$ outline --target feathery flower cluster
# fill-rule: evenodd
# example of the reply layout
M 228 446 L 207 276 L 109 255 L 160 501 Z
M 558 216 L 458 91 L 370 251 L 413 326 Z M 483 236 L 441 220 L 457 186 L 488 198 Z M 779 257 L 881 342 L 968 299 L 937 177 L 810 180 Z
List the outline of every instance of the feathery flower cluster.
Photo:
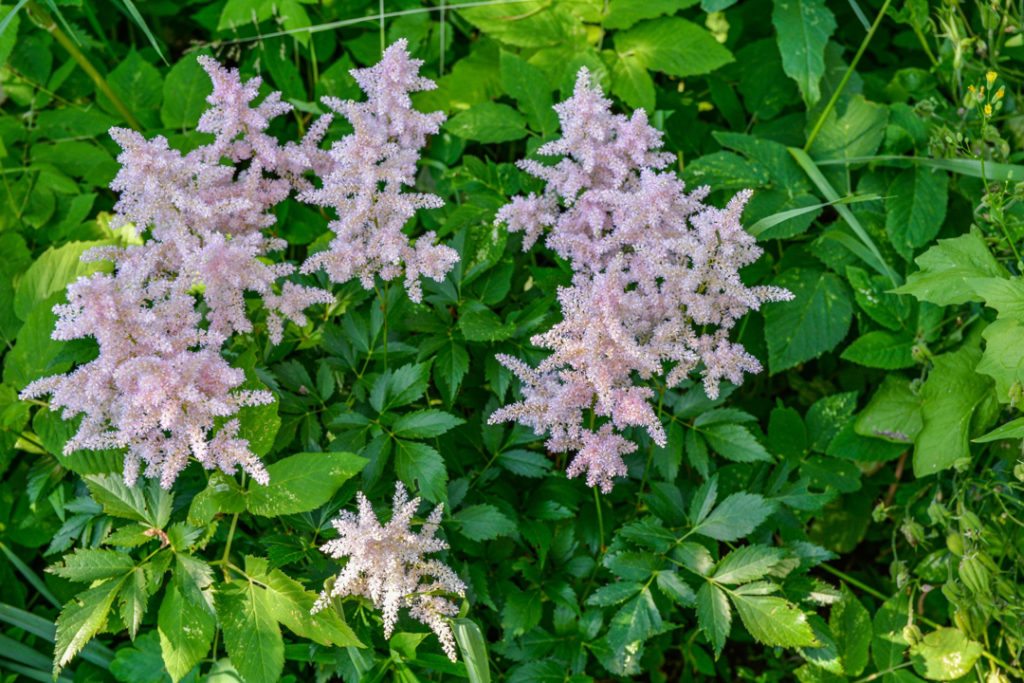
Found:
M 456 661 L 456 650 L 453 632 L 446 618 L 458 615 L 458 607 L 441 593 L 465 595 L 466 586 L 449 566 L 436 559 L 424 559 L 424 555 L 448 549 L 446 541 L 434 537 L 443 513 L 443 504 L 437 505 L 416 534 L 411 531 L 410 523 L 420 503 L 419 497 L 410 500 L 403 484 L 397 481 L 391 518 L 386 525 L 381 525 L 369 502 L 361 492 L 357 493 L 358 515 L 345 510 L 332 522 L 340 537 L 326 542 L 320 549 L 335 559 L 349 558 L 330 588 L 323 591 L 312 609 L 313 614 L 327 607 L 333 598 L 354 595 L 370 599 L 383 613 L 384 636 L 390 638 L 401 607 L 409 608 L 409 615 L 430 627 L 438 637 L 444 651 L 452 661 Z
M 738 269 L 755 261 L 763 252 L 739 222 L 750 191 L 739 192 L 723 210 L 702 203 L 710 191 L 705 186 L 688 193 L 674 173 L 664 170 L 673 156 L 659 151 L 661 133 L 649 125 L 644 111 L 638 108 L 630 118 L 614 113 L 585 68 L 580 70 L 572 97 L 556 106 L 564 136 L 539 148 L 539 154 L 563 157 L 555 166 L 524 159 L 518 166 L 547 183 L 544 195 L 517 196 L 497 213 L 496 221 L 524 234 L 524 249 L 529 249 L 547 228 L 546 244 L 569 262 L 575 273 L 572 285 L 558 291 L 564 319 L 546 333 L 535 336 L 531 342 L 553 351 L 535 370 L 508 355 L 498 358 L 522 380 L 523 400 L 494 412 L 489 422 L 518 421 L 549 437 L 547 447 L 554 452 L 579 451 L 567 469 L 570 478 L 586 472 L 586 483 L 610 492 L 614 477 L 627 474 L 622 456 L 637 449 L 617 431 L 632 426 L 644 426 L 657 444 L 666 445 L 666 434 L 649 400 L 655 395 L 651 387 L 634 384 L 634 373 L 644 381 L 667 371 L 666 384 L 674 387 L 698 367 L 708 396 L 717 397 L 720 379 L 741 383 L 744 374 L 762 370 L 758 360 L 729 339 L 729 331 L 741 316 L 765 302 L 791 299 L 789 291 L 775 287 L 747 287 L 741 282 Z M 587 410 L 607 420 L 595 430 L 583 425 Z
M 120 223 L 133 223 L 140 232 L 149 229 L 149 238 L 142 245 L 89 250 L 82 260 L 111 260 L 115 266 L 113 274 L 99 272 L 67 286 L 68 303 L 54 308 L 59 317 L 53 337 L 62 340 L 93 337 L 99 342 L 99 357 L 68 374 L 44 378 L 29 385 L 21 394 L 23 398 L 52 394 L 52 409 L 62 408 L 65 419 L 85 414 L 76 434 L 65 446 L 66 454 L 81 449 L 126 448 L 124 479 L 133 485 L 144 462 L 146 477 L 158 477 L 168 489 L 192 455 L 206 467 L 233 473 L 239 466 L 264 484 L 268 475 L 246 440 L 238 437 L 239 421 L 231 418 L 243 406 L 273 402 L 270 392 L 238 390 L 246 378 L 219 353 L 229 336 L 254 329 L 246 314 L 245 291 L 262 295 L 272 341 L 280 342 L 284 317 L 305 325 L 303 309 L 315 302 L 332 303 L 330 292 L 277 281 L 295 270 L 290 264 L 266 264 L 260 257 L 285 246 L 284 241 L 266 238 L 261 231 L 276 220 L 269 210 L 292 193 L 313 187 L 301 174 L 312 167 L 324 128 L 316 128 L 299 144 L 282 145 L 265 133 L 269 120 L 292 109 L 275 92 L 253 107 L 261 79 L 242 82 L 237 70 L 227 70 L 208 57 L 199 60 L 213 82 L 209 109 L 200 119 L 198 130 L 215 135 L 214 141 L 182 156 L 162 135 L 148 141 L 135 131 L 113 128 L 110 135 L 123 147 L 118 159 L 122 167 L 110 187 L 122 194 L 115 207 Z M 218 422 L 227 419 L 211 438 Z M 226 159 L 245 168 L 222 163 Z
M 435 82 L 418 75 L 422 60 L 411 59 L 403 38 L 387 49 L 376 66 L 351 72 L 368 99 L 364 102 L 342 101 L 328 96 L 322 100 L 331 110 L 348 118 L 355 131 L 336 142 L 323 160 L 322 187 L 299 194 L 303 201 L 335 209 L 339 218 L 328 225 L 337 235 L 327 250 L 311 256 L 301 268 L 304 273 L 324 268 L 332 281 L 341 283 L 358 276 L 364 288 L 371 289 L 376 275 L 388 281 L 405 272 L 405 287 L 412 301 L 421 301 L 420 275 L 442 282 L 459 258 L 455 249 L 433 244 L 436 234 L 427 231 L 413 245 L 401 229 L 419 208 L 439 208 L 444 202 L 433 194 L 402 192 L 402 187 L 414 185 L 417 161 L 427 135 L 437 133 L 445 117 L 442 111 L 425 114 L 413 109 L 409 93 L 436 88 Z

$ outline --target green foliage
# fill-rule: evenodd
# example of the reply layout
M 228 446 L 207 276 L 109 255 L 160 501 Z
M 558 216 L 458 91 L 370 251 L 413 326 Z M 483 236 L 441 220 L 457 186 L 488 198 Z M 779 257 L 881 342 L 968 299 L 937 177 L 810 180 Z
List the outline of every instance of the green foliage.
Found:
M 981 3 L 885 2 L 878 0 L 532 0 L 458 8 L 403 0 L 374 1 L 216 0 L 99 3 L 87 0 L 0 7 L 0 176 L 0 552 L 0 668 L 5 680 L 167 681 L 440 680 L 585 683 L 596 680 L 998 681 L 1024 677 L 1024 459 L 1024 346 L 1024 211 L 1019 8 Z M 410 236 L 433 229 L 462 259 L 444 283 L 424 282 L 424 303 L 412 304 L 394 282 L 334 287 L 337 303 L 272 347 L 257 313 L 252 333 L 232 340 L 224 355 L 246 374 L 245 389 L 272 391 L 277 401 L 240 410 L 240 435 L 267 464 L 270 485 L 189 465 L 170 492 L 148 481 L 125 486 L 120 451 L 63 452 L 75 422 L 16 396 L 28 383 L 92 359 L 96 344 L 50 338 L 66 284 L 111 265 L 78 260 L 88 247 L 132 244 L 146 235 L 111 227 L 117 147 L 106 134 L 109 126 L 136 126 L 186 152 L 204 140 L 195 130 L 211 86 L 195 57 L 210 53 L 278 91 L 297 109 L 268 132 L 296 140 L 324 110 L 319 97 L 361 98 L 349 69 L 370 65 L 397 38 L 405 38 L 439 88 L 415 95 L 415 106 L 450 117 L 427 149 L 417 183 L 446 202 L 409 220 Z M 742 274 L 745 283 L 783 285 L 795 295 L 744 318 L 733 333 L 766 369 L 711 401 L 696 382 L 647 381 L 669 440 L 660 447 L 641 432 L 611 495 L 592 494 L 528 428 L 486 424 L 494 409 L 518 398 L 517 380 L 493 358 L 497 352 L 540 361 L 530 339 L 558 322 L 557 292 L 571 273 L 549 249 L 521 252 L 521 238 L 492 223 L 498 207 L 539 187 L 514 164 L 560 134 L 553 105 L 566 97 L 584 65 L 624 113 L 644 107 L 689 188 L 707 184 L 717 206 L 741 188 L 755 191 L 742 219 L 766 253 Z M 369 600 L 340 599 L 311 616 L 314 600 L 340 568 L 318 548 L 335 534 L 329 522 L 362 491 L 378 510 L 387 503 L 397 478 L 429 503 L 444 503 L 442 555 L 469 587 L 452 625 L 461 661 L 450 663 L 420 623 L 403 617 L 387 642 Z M 289 243 L 274 259 L 298 262 L 328 240 L 327 216 L 288 200 L 267 232 Z M 350 130 L 338 120 L 326 136 L 335 141 Z

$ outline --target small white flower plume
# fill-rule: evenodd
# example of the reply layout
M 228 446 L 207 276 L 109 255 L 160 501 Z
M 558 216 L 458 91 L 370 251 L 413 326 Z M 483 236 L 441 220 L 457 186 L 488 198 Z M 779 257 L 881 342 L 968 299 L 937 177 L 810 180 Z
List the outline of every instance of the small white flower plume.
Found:
M 340 537 L 326 542 L 320 549 L 335 559 L 349 558 L 330 588 L 323 591 L 312 609 L 313 613 L 325 608 L 333 598 L 353 595 L 368 598 L 382 611 L 385 637 L 390 637 L 397 621 L 400 607 L 408 608 L 410 616 L 430 627 L 438 637 L 444 651 L 453 662 L 457 659 L 454 637 L 448 618 L 458 614 L 458 607 L 441 593 L 465 595 L 466 586 L 452 569 L 439 560 L 423 558 L 425 554 L 447 550 L 448 544 L 435 536 L 444 509 L 441 503 L 435 508 L 416 534 L 410 528 L 410 523 L 420 503 L 419 497 L 410 500 L 403 484 L 397 481 L 391 519 L 382 526 L 363 492 L 357 493 L 358 515 L 345 510 L 332 522 Z

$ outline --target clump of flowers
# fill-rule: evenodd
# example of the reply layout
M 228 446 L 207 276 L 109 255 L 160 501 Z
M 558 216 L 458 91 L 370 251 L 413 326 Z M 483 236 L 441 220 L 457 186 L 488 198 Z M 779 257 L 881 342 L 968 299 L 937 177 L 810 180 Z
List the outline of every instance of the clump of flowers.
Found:
M 83 414 L 81 425 L 63 449 L 67 454 L 82 449 L 125 448 L 124 480 L 131 486 L 141 472 L 169 488 L 192 456 L 205 466 L 233 473 L 240 467 L 264 484 L 268 473 L 239 432 L 238 409 L 274 401 L 270 392 L 240 390 L 246 375 L 220 355 L 231 335 L 254 331 L 246 310 L 246 291 L 261 296 L 271 342 L 280 343 L 285 319 L 305 326 L 304 309 L 315 303 L 331 304 L 335 297 L 325 290 L 281 280 L 296 271 L 292 264 L 267 262 L 266 255 L 287 245 L 262 233 L 277 220 L 270 210 L 295 192 L 308 201 L 335 206 L 342 218 L 331 225 L 339 234 L 330 251 L 315 255 L 303 268 L 308 271 L 325 264 L 332 279 L 394 277 L 406 260 L 407 287 L 418 296 L 418 274 L 441 279 L 457 258 L 453 249 L 431 245 L 433 234 L 425 235 L 413 248 L 399 229 L 418 207 L 441 205 L 436 196 L 399 193 L 403 184 L 412 184 L 419 148 L 440 123 L 442 114 L 423 115 L 411 110 L 408 93 L 435 85 L 416 75 L 420 62 L 410 59 L 403 40 L 389 48 L 379 66 L 352 72 L 371 98 L 364 104 L 327 102 L 348 115 L 357 130 L 327 151 L 319 148 L 331 116 L 320 118 L 301 141 L 283 144 L 265 132 L 271 120 L 292 110 L 275 91 L 254 106 L 261 79 L 242 81 L 237 69 L 226 69 L 208 57 L 198 58 L 214 85 L 197 130 L 214 135 L 213 141 L 185 154 L 171 148 L 163 135 L 147 140 L 135 131 L 113 128 L 110 135 L 121 145 L 121 169 L 110 186 L 121 195 L 115 207 L 118 221 L 149 235 L 140 246 L 93 248 L 82 257 L 85 261 L 109 260 L 115 265 L 112 273 L 99 272 L 67 286 L 68 303 L 54 307 L 59 319 L 52 337 L 61 340 L 94 337 L 99 344 L 99 357 L 69 373 L 36 380 L 21 393 L 22 399 L 52 394 L 51 409 L 62 409 L 65 420 Z M 307 176 L 311 173 L 324 181 L 319 190 Z
M 435 536 L 443 511 L 443 503 L 434 508 L 417 534 L 409 528 L 420 502 L 418 497 L 410 500 L 403 484 L 397 481 L 391 519 L 382 526 L 362 491 L 357 494 L 358 514 L 345 510 L 332 522 L 340 537 L 321 545 L 321 550 L 336 559 L 348 558 L 346 563 L 330 588 L 323 591 L 311 611 L 315 613 L 327 607 L 334 597 L 361 596 L 370 600 L 382 611 L 384 634 L 388 639 L 393 632 L 400 608 L 408 608 L 410 616 L 430 627 L 438 637 L 444 651 L 453 662 L 457 660 L 454 636 L 447 618 L 458 615 L 458 607 L 442 594 L 464 595 L 466 587 L 452 569 L 439 560 L 423 558 L 425 554 L 447 550 L 448 544 Z
M 709 187 L 684 192 L 684 183 L 666 168 L 673 156 L 659 151 L 662 133 L 650 126 L 642 108 L 629 117 L 614 113 L 584 67 L 579 73 L 572 97 L 556 106 L 564 136 L 541 147 L 538 154 L 563 157 L 554 166 L 523 159 L 518 166 L 547 183 L 544 195 L 517 196 L 497 213 L 496 221 L 524 234 L 524 249 L 529 249 L 546 229 L 546 244 L 569 262 L 575 272 L 572 285 L 558 290 L 564 319 L 546 333 L 532 337 L 532 342 L 553 352 L 535 369 L 504 354 L 497 358 L 521 379 L 523 400 L 494 412 L 489 422 L 518 421 L 549 437 L 546 447 L 555 452 L 578 451 L 566 470 L 571 478 L 586 473 L 587 484 L 610 492 L 614 477 L 627 474 L 622 456 L 637 448 L 619 432 L 629 426 L 643 426 L 658 445 L 666 445 L 666 434 L 649 400 L 656 394 L 650 387 L 633 382 L 664 375 L 665 386 L 674 386 L 698 370 L 708 397 L 717 397 L 720 380 L 742 383 L 743 373 L 759 373 L 762 365 L 739 344 L 729 341 L 729 332 L 741 316 L 765 302 L 791 299 L 789 291 L 775 287 L 746 287 L 737 270 L 755 261 L 763 252 L 739 222 L 750 191 L 739 192 L 723 210 L 704 204 Z
M 403 187 L 414 185 L 419 156 L 427 135 L 437 133 L 445 117 L 442 111 L 425 114 L 413 109 L 409 93 L 436 88 L 435 82 L 418 75 L 422 60 L 411 59 L 403 38 L 387 49 L 376 66 L 351 72 L 368 99 L 364 102 L 342 101 L 332 97 L 322 98 L 325 105 L 348 119 L 355 131 L 334 143 L 318 173 L 323 178 L 322 187 L 301 192 L 301 200 L 334 209 L 339 217 L 328 225 L 337 235 L 326 250 L 313 255 L 301 266 L 304 273 L 323 268 L 332 281 L 340 283 L 358 277 L 365 288 L 371 289 L 376 276 L 389 281 L 405 272 L 405 287 L 412 301 L 421 301 L 420 275 L 441 282 L 460 257 L 451 247 L 433 244 L 436 235 L 429 231 L 413 243 L 401 230 L 417 209 L 442 207 L 443 201 L 434 194 L 403 192 Z

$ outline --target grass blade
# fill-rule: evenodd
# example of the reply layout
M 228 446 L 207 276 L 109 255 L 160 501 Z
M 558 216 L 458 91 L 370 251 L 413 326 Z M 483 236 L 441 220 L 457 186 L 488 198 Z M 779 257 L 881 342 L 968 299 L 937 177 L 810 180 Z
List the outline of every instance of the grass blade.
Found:
M 170 65 L 155 37 L 150 30 L 144 19 L 139 12 L 133 0 L 118 0 L 122 10 L 141 30 L 154 48 L 165 65 Z
M 983 167 L 980 160 L 974 159 L 938 159 L 926 157 L 912 157 L 893 155 L 878 155 L 880 156 L 858 157 L 836 160 L 825 160 L 816 162 L 820 165 L 867 163 L 882 163 L 895 161 L 904 162 L 910 162 L 924 166 L 940 169 L 966 176 L 980 178 L 986 178 L 991 181 L 1024 181 L 1024 165 L 999 163 L 995 162 L 985 162 Z
M 879 195 L 862 195 L 842 198 L 838 200 L 826 202 L 810 206 L 783 211 L 764 217 L 746 229 L 748 233 L 755 237 L 772 227 L 792 218 L 819 210 L 826 207 L 838 204 L 849 204 L 884 199 Z
M 873 258 L 864 261 L 881 274 L 889 278 L 894 287 L 899 287 L 902 281 L 886 262 L 872 239 L 846 204 L 838 203 L 841 198 L 825 177 L 812 159 L 800 148 L 788 147 L 789 151 L 794 158 L 826 199 L 834 203 L 837 211 L 844 220 L 850 227 Z

